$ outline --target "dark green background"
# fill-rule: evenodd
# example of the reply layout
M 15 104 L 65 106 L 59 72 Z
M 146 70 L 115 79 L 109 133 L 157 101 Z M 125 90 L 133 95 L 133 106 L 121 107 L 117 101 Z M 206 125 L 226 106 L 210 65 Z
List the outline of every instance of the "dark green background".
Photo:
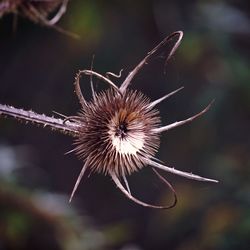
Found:
M 201 183 L 166 174 L 178 193 L 179 202 L 175 208 L 166 211 L 147 209 L 132 203 L 123 196 L 107 176 L 93 175 L 83 180 L 72 203 L 68 204 L 69 196 L 82 164 L 73 154 L 63 155 L 73 147 L 71 138 L 47 130 L 18 123 L 12 120 L 0 120 L 0 249 L 119 249 L 123 250 L 176 249 L 250 249 L 250 134 L 250 79 L 249 62 L 250 26 L 248 1 L 90 1 L 73 0 L 69 3 L 67 12 L 59 22 L 60 26 L 81 35 L 80 41 L 33 23 L 26 19 L 19 18 L 16 32 L 12 27 L 13 15 L 4 16 L 0 21 L 0 102 L 50 115 L 55 111 L 68 115 L 74 115 L 81 108 L 73 91 L 74 76 L 79 69 L 90 68 L 93 53 L 95 57 L 94 69 L 103 74 L 108 71 L 117 73 L 123 68 L 123 78 L 156 44 L 173 31 L 184 30 L 184 38 L 180 47 L 168 65 L 167 74 L 163 76 L 163 61 L 157 59 L 145 67 L 136 78 L 131 87 L 142 91 L 151 98 L 155 99 L 181 86 L 185 86 L 184 90 L 159 105 L 163 125 L 185 118 L 203 109 L 212 99 L 216 100 L 210 111 L 201 118 L 190 124 L 163 134 L 161 138 L 161 148 L 156 156 L 170 166 L 220 180 L 219 184 Z M 157 203 L 169 203 L 171 198 L 169 191 L 154 176 L 150 168 L 146 167 L 129 178 L 133 193 L 145 200 Z M 83 93 L 89 98 L 91 93 L 87 77 L 82 84 Z M 104 84 L 96 82 L 97 90 L 104 89 Z

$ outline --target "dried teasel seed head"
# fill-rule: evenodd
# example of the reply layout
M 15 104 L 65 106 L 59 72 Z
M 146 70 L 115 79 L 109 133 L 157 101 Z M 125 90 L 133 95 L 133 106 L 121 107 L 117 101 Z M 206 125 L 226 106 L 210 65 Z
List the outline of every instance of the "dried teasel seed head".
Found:
M 128 175 L 148 164 L 145 159 L 149 159 L 154 156 L 158 149 L 159 145 L 159 134 L 152 131 L 160 126 L 160 121 L 159 112 L 155 109 L 149 107 L 150 101 L 147 97 L 140 92 L 131 90 L 126 91 L 123 95 L 119 95 L 116 91 L 110 89 L 97 95 L 95 99 L 83 107 L 79 115 L 79 121 L 81 124 L 78 136 L 75 141 L 76 147 L 75 152 L 79 158 L 85 161 L 88 159 L 89 167 L 90 171 L 108 174 L 114 173 L 118 176 Z
M 23 17 L 28 19 L 33 22 L 52 28 L 66 35 L 70 36 L 74 38 L 79 38 L 79 36 L 56 25 L 66 11 L 69 0 L 2 0 L 0 3 L 0 17 L 6 14 L 12 13 L 17 14 Z
M 57 10 L 62 4 L 66 4 L 66 0 L 41 1 L 43 0 L 2 0 L 0 4 L 0 16 L 10 13 L 17 13 L 21 15 L 26 17 L 35 22 L 41 21 L 38 16 L 42 16 L 44 18 L 48 18 L 50 14 Z
M 151 102 L 148 97 L 136 90 L 131 90 L 128 88 L 136 74 L 153 58 L 165 47 L 167 43 L 175 37 L 179 37 L 166 58 L 165 65 L 168 60 L 173 54 L 178 47 L 182 39 L 183 35 L 183 31 L 177 31 L 168 36 L 152 50 L 145 57 L 128 75 L 119 88 L 107 77 L 120 77 L 108 71 L 106 77 L 92 70 L 82 70 L 77 74 L 75 84 L 75 91 L 81 106 L 81 111 L 75 116 L 66 117 L 62 115 L 64 119 L 55 118 L 37 114 L 32 111 L 27 111 L 9 106 L 0 104 L 0 115 L 14 118 L 46 127 L 71 135 L 75 138 L 75 148 L 69 152 L 75 152 L 80 159 L 83 160 L 84 164 L 73 189 L 70 199 L 71 201 L 86 170 L 108 174 L 112 179 L 118 188 L 131 200 L 141 205 L 146 207 L 166 209 L 174 207 L 177 201 L 177 197 L 175 191 L 171 185 L 156 169 L 160 169 L 164 171 L 198 181 L 214 182 L 218 181 L 175 169 L 167 166 L 154 156 L 159 147 L 160 139 L 160 134 L 169 130 L 191 122 L 208 111 L 213 101 L 204 109 L 200 112 L 186 119 L 172 123 L 167 125 L 161 126 L 159 113 L 155 108 L 159 103 L 181 90 L 182 87 Z M 151 166 L 154 172 L 170 189 L 173 193 L 174 199 L 173 204 L 166 206 L 154 205 L 146 203 L 134 197 L 131 193 L 126 176 L 127 176 L 147 165 Z M 82 94 L 80 84 L 80 79 L 81 75 L 89 75 L 92 93 L 92 100 L 88 103 Z M 93 76 L 108 84 L 110 88 L 98 94 L 94 90 L 92 78 Z
M 147 55 L 128 75 L 119 88 L 107 77 L 111 76 L 120 78 L 118 76 L 109 72 L 104 76 L 92 70 L 81 70 L 77 75 L 75 85 L 75 91 L 82 107 L 82 109 L 78 116 L 69 117 L 68 119 L 78 123 L 79 132 L 75 141 L 76 147 L 72 150 L 85 162 L 76 182 L 70 198 L 70 202 L 87 168 L 92 172 L 98 172 L 110 175 L 117 186 L 128 198 L 141 205 L 154 208 L 170 208 L 176 205 L 177 199 L 175 191 L 169 183 L 154 169 L 157 168 L 192 179 L 203 181 L 217 182 L 218 181 L 174 169 L 161 164 L 154 156 L 159 146 L 159 139 L 161 133 L 192 121 L 206 112 L 210 108 L 211 103 L 203 110 L 199 113 L 187 119 L 164 126 L 160 126 L 160 120 L 159 113 L 154 107 L 162 101 L 181 90 L 182 87 L 152 102 L 142 93 L 128 88 L 136 74 L 166 45 L 168 41 L 178 35 L 178 38 L 166 59 L 165 65 L 168 60 L 179 46 L 183 34 L 180 30 L 167 37 L 151 51 Z M 126 177 L 127 176 L 146 165 L 150 165 L 158 177 L 172 190 L 175 199 L 172 205 L 168 206 L 158 206 L 142 202 L 131 195 L 130 189 Z M 89 75 L 93 99 L 88 103 L 82 94 L 80 86 L 80 79 L 81 75 Z M 110 89 L 98 94 L 94 91 L 92 79 L 93 76 L 109 84 Z M 126 189 L 119 180 L 122 178 L 126 186 Z

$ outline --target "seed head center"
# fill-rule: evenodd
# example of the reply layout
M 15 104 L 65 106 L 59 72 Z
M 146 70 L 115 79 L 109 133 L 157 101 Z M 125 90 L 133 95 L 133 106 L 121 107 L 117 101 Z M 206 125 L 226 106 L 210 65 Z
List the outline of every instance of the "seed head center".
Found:
M 116 129 L 115 135 L 121 138 L 122 139 L 126 138 L 127 134 L 128 131 L 126 122 L 121 122 Z
M 119 154 L 126 155 L 137 155 L 138 151 L 142 149 L 144 145 L 144 140 L 145 136 L 143 130 L 143 125 L 141 119 L 139 119 L 139 115 L 134 112 L 128 112 L 128 110 L 120 109 L 114 116 L 111 120 L 109 133 L 112 144 L 115 149 Z M 133 126 L 134 123 L 137 126 Z

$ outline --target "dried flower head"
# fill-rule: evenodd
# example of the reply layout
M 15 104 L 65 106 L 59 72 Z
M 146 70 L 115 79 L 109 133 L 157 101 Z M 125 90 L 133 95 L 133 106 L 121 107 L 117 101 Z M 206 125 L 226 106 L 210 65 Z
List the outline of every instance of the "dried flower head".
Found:
M 113 76 L 120 77 L 114 74 L 109 72 L 104 76 L 92 70 L 82 70 L 77 74 L 75 84 L 75 91 L 81 105 L 81 111 L 75 116 L 65 117 L 64 120 L 37 114 L 31 111 L 20 110 L 4 105 L 0 105 L 0 114 L 14 117 L 19 119 L 33 122 L 37 124 L 41 124 L 71 135 L 75 137 L 75 148 L 69 152 L 75 152 L 78 157 L 85 163 L 79 175 L 71 195 L 70 202 L 86 170 L 99 173 L 108 174 L 113 180 L 117 186 L 128 198 L 141 205 L 154 208 L 170 208 L 175 206 L 177 200 L 175 192 L 171 185 L 164 177 L 160 175 L 156 169 L 159 169 L 188 178 L 200 181 L 216 182 L 218 181 L 174 169 L 166 166 L 154 157 L 159 147 L 161 133 L 192 121 L 206 112 L 211 105 L 211 103 L 203 110 L 199 113 L 187 119 L 170 124 L 165 126 L 161 126 L 159 111 L 155 107 L 157 104 L 181 90 L 182 87 L 154 101 L 152 101 L 139 91 L 128 89 L 134 77 L 142 68 L 146 64 L 172 39 L 178 35 L 178 39 L 167 57 L 166 62 L 173 54 L 179 45 L 183 35 L 182 31 L 177 31 L 168 36 L 157 46 L 131 71 L 119 88 L 110 80 L 109 76 Z M 168 206 L 163 206 L 153 205 L 140 201 L 132 195 L 126 177 L 136 171 L 148 165 L 152 166 L 155 173 L 173 192 L 174 196 L 174 203 Z M 80 79 L 82 75 L 89 75 L 91 80 L 92 98 L 89 102 L 83 97 L 80 86 Z M 92 78 L 93 76 L 107 83 L 111 87 L 100 93 L 96 93 L 93 86 Z M 120 181 L 123 180 L 125 187 Z
M 76 38 L 78 37 L 77 35 L 65 30 L 55 24 L 61 19 L 62 15 L 66 12 L 68 3 L 69 0 L 2 0 L 0 4 L 0 17 L 6 14 L 11 13 L 17 14 L 26 18 L 30 20 L 35 23 L 39 23 L 40 24 L 54 29 L 58 31 L 67 35 L 72 36 Z

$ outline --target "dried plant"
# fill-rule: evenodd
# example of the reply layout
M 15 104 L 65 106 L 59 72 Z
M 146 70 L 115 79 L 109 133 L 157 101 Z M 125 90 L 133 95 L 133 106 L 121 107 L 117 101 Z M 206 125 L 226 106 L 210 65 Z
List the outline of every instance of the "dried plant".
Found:
M 158 110 L 154 107 L 167 98 L 178 92 L 182 87 L 154 101 L 152 101 L 142 93 L 140 91 L 127 89 L 136 75 L 159 51 L 163 49 L 170 40 L 177 36 L 178 38 L 166 59 L 165 64 L 176 50 L 181 42 L 183 35 L 182 31 L 177 31 L 167 37 L 151 51 L 147 55 L 128 75 L 119 88 L 110 80 L 109 76 L 113 76 L 120 77 L 110 72 L 104 76 L 92 70 L 80 70 L 76 77 L 74 85 L 76 94 L 79 100 L 81 107 L 80 112 L 74 116 L 64 117 L 64 119 L 45 116 L 37 114 L 32 111 L 27 111 L 9 106 L 5 105 L 0 105 L 0 115 L 12 117 L 19 120 L 33 123 L 45 127 L 49 127 L 53 130 L 68 134 L 74 137 L 74 142 L 75 148 L 69 152 L 74 152 L 84 164 L 73 189 L 70 199 L 71 201 L 78 186 L 86 170 L 105 174 L 109 175 L 120 190 L 130 199 L 143 206 L 155 208 L 170 208 L 176 205 L 177 199 L 176 193 L 170 184 L 156 169 L 160 169 L 187 178 L 199 181 L 214 182 L 218 181 L 206 178 L 193 174 L 174 169 L 163 164 L 159 160 L 154 157 L 159 147 L 160 139 L 160 134 L 164 132 L 190 122 L 202 115 L 210 108 L 212 102 L 203 110 L 197 114 L 187 119 L 163 126 L 160 125 L 160 116 Z M 126 177 L 136 171 L 147 165 L 151 166 L 156 174 L 172 191 L 174 195 L 174 199 L 173 204 L 166 206 L 153 205 L 143 202 L 132 195 Z M 83 96 L 80 87 L 80 79 L 82 75 L 89 75 L 91 80 L 92 100 L 88 102 Z M 93 86 L 92 78 L 93 76 L 108 84 L 110 88 L 100 93 L 96 93 Z M 124 186 L 121 181 L 123 179 Z
M 0 17 L 4 15 L 9 13 L 13 13 L 27 18 L 33 22 L 52 28 L 60 32 L 73 37 L 78 38 L 77 35 L 65 30 L 55 24 L 61 19 L 62 15 L 66 12 L 68 3 L 69 0 L 3 0 L 0 4 Z M 55 14 L 51 19 L 50 14 Z

